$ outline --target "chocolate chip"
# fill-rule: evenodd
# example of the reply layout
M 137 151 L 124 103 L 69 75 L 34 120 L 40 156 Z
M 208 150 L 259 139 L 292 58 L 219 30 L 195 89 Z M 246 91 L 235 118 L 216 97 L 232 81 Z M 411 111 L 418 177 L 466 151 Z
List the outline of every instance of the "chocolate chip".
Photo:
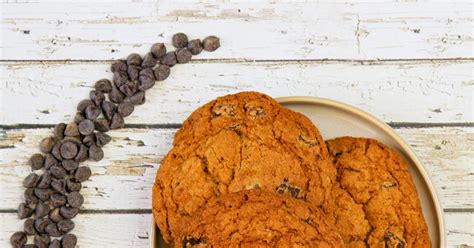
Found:
M 110 124 L 108 120 L 104 118 L 100 118 L 94 121 L 94 123 L 95 129 L 101 132 L 106 132 L 110 130 L 109 128 L 109 124 Z
M 51 188 L 61 193 L 66 193 L 66 179 L 53 179 L 51 183 Z
M 88 156 L 88 150 L 87 146 L 81 144 L 78 152 L 75 158 L 74 157 L 74 161 L 79 162 L 83 162 L 87 160 Z
M 99 161 L 103 159 L 104 155 L 102 148 L 96 145 L 92 145 L 89 149 L 89 158 L 95 161 Z
M 78 182 L 83 182 L 87 180 L 91 175 L 91 171 L 89 167 L 83 166 L 81 166 L 76 170 L 75 175 L 76 180 L 80 181 Z
M 53 138 L 51 137 L 46 137 L 48 138 L 44 138 L 40 143 L 40 151 L 44 153 L 49 153 L 52 149 L 55 144 L 55 142 Z
M 112 139 L 110 135 L 109 135 L 105 133 L 99 132 L 95 134 L 96 138 L 96 145 L 101 146 L 101 147 L 109 143 L 111 140 Z
M 44 164 L 44 156 L 41 154 L 38 153 L 31 156 L 28 162 L 31 167 L 33 170 L 37 170 L 42 168 Z
M 60 150 L 61 157 L 65 159 L 71 159 L 75 157 L 77 155 L 78 149 L 77 145 L 71 142 L 66 142 L 61 145 Z
M 162 43 L 156 43 L 154 44 L 153 44 L 150 50 L 153 55 L 156 59 L 159 59 L 163 57 L 166 53 L 166 48 L 164 44 Z
M 204 50 L 207 51 L 211 52 L 214 51 L 220 47 L 220 40 L 218 37 L 214 36 L 209 36 L 205 38 L 202 43 L 203 47 Z
M 85 100 L 81 100 L 77 106 L 77 111 L 78 111 L 82 113 L 84 113 L 84 112 L 88 106 L 94 105 L 94 102 L 92 100 L 88 99 L 83 99 Z
M 35 194 L 35 189 L 31 188 L 29 188 L 24 191 L 24 195 L 25 203 L 28 204 L 34 204 L 38 202 L 38 199 Z
M 64 178 L 67 174 L 66 170 L 61 166 L 57 165 L 54 165 L 56 166 L 52 166 L 49 170 L 49 174 L 50 173 L 52 177 L 59 179 L 60 179 Z
M 113 87 L 112 91 L 109 94 L 109 100 L 114 103 L 119 103 L 123 101 L 125 97 L 124 94 L 122 94 L 118 88 L 114 87 Z
M 115 61 L 113 64 L 112 64 L 110 69 L 111 69 L 112 72 L 121 71 L 125 71 L 127 70 L 127 66 L 125 62 L 126 61 L 120 60 Z
M 299 198 L 298 197 L 300 190 L 300 189 L 296 187 L 288 186 L 288 191 L 291 196 L 295 198 Z
M 57 239 L 55 239 L 51 241 L 48 248 L 61 248 L 61 242 Z
M 118 105 L 117 112 L 123 116 L 123 117 L 127 117 L 128 116 L 134 111 L 134 105 L 132 103 L 128 102 L 123 102 Z
M 111 82 L 107 79 L 100 79 L 95 83 L 95 87 L 96 91 L 98 91 L 104 93 L 108 93 L 112 90 L 112 86 Z
M 47 216 L 49 213 L 50 209 L 49 205 L 48 205 L 42 201 L 39 201 L 36 207 L 35 212 L 35 218 L 41 218 Z
M 192 56 L 192 54 L 187 48 L 183 48 L 176 51 L 176 58 L 178 63 L 182 64 L 187 63 L 191 60 Z
M 142 59 L 141 56 L 135 53 L 133 53 L 129 55 L 126 60 L 127 61 L 127 65 L 133 65 L 138 66 L 142 63 Z
M 96 106 L 100 106 L 101 102 L 105 100 L 105 95 L 101 91 L 91 90 L 89 94 L 90 99 L 93 101 Z
M 70 136 L 72 137 L 77 136 L 79 135 L 79 131 L 76 123 L 72 122 L 70 123 L 68 123 L 66 127 L 65 132 L 64 131 L 65 136 Z
M 85 117 L 90 120 L 93 120 L 97 118 L 101 113 L 102 112 L 100 108 L 99 108 L 94 105 L 91 105 L 87 107 L 85 113 Z M 81 131 L 80 128 L 79 131 Z
M 34 243 L 37 247 L 38 248 L 47 248 L 49 245 L 50 240 L 50 236 L 48 234 L 42 233 L 44 234 L 36 234 L 34 238 Z
M 117 71 L 113 73 L 113 81 L 116 87 L 119 87 L 127 82 L 129 77 L 127 71 Z M 111 92 L 109 93 L 112 93 L 114 87 L 113 87 Z M 109 97 L 110 99 L 110 94 Z
M 162 64 L 167 65 L 171 67 L 174 66 L 177 62 L 177 60 L 175 52 L 167 52 L 162 58 L 160 62 Z
M 68 180 L 67 178 L 66 185 L 69 192 L 78 191 L 80 191 L 81 187 L 82 187 L 81 182 L 79 182 L 72 178 L 69 178 Z
M 35 221 L 35 228 L 38 233 L 44 233 L 45 231 L 46 226 L 52 223 L 52 221 L 48 218 L 37 218 Z
M 127 97 L 127 101 L 135 105 L 140 105 L 144 103 L 145 101 L 145 91 L 138 90 L 133 96 Z
M 77 241 L 77 237 L 73 234 L 65 234 L 61 240 L 62 248 L 74 248 L 76 245 Z
M 201 40 L 199 39 L 194 39 L 190 41 L 189 41 L 187 45 L 187 47 L 192 54 L 193 55 L 197 55 L 201 53 L 203 49 L 202 47 Z
M 35 235 L 37 233 L 34 226 L 35 220 L 33 219 L 26 219 L 23 226 L 24 232 L 28 235 Z
M 63 218 L 60 213 L 60 208 L 57 207 L 50 211 L 49 217 L 52 221 L 57 223 L 58 222 L 63 219 Z
M 63 139 L 64 135 L 64 132 L 66 128 L 66 124 L 64 123 L 60 123 L 56 125 L 55 126 L 53 131 L 53 135 L 56 139 L 60 140 Z
M 37 185 L 37 188 L 44 189 L 48 188 L 50 186 L 51 180 L 51 176 L 47 171 L 40 176 L 39 181 Z
M 67 200 L 69 205 L 74 208 L 78 208 L 83 205 L 84 199 L 83 197 L 80 193 L 76 191 L 75 191 L 68 194 L 67 195 Z
M 54 207 L 58 207 L 63 206 L 66 204 L 67 200 L 65 196 L 63 194 L 59 193 L 53 193 L 50 198 L 51 202 L 51 203 Z M 69 180 L 68 178 L 67 180 Z
M 108 144 L 112 139 L 109 134 L 99 132 L 95 134 L 96 144 L 96 145 L 100 146 L 104 146 Z
M 34 191 L 34 195 L 40 200 L 45 201 L 49 199 L 51 194 L 51 189 L 47 188 L 48 189 L 35 188 Z
M 385 248 L 405 248 L 406 244 L 406 242 L 395 234 L 391 232 L 389 232 L 384 236 Z
M 159 66 L 154 69 L 155 80 L 156 79 L 158 81 L 162 81 L 169 77 L 170 73 L 170 67 L 166 65 L 160 64 Z
M 63 206 L 63 207 L 60 208 L 60 213 L 63 217 L 67 219 L 71 219 L 75 217 L 78 214 L 79 210 L 78 208 L 75 208 Z
M 98 114 L 93 116 L 88 116 L 88 119 L 84 120 L 79 123 L 78 128 L 79 132 L 83 135 L 89 135 L 93 133 L 95 127 L 93 122 L 92 119 L 95 119 L 100 113 L 100 109 L 93 107 L 94 109 L 98 111 Z M 91 119 L 90 117 L 96 117 Z M 88 108 L 89 110 L 89 107 Z
M 118 113 L 115 113 L 113 116 L 113 117 L 110 124 L 110 129 L 116 129 L 123 128 L 124 126 L 124 120 L 122 116 Z
M 174 47 L 178 48 L 182 48 L 186 46 L 188 42 L 188 38 L 185 34 L 180 32 L 173 35 L 172 39 L 172 43 Z
M 11 245 L 15 248 L 22 248 L 27 242 L 27 237 L 25 232 L 16 232 L 11 236 L 10 241 Z
M 125 84 L 119 87 L 119 90 L 126 96 L 131 96 L 137 91 L 138 87 L 137 83 L 135 83 L 136 79 L 134 82 L 128 82 Z
M 32 188 L 36 187 L 37 184 L 39 180 L 39 176 L 36 174 L 34 173 L 30 173 L 23 181 L 23 186 L 27 188 Z
M 149 68 L 148 68 L 141 71 L 140 70 L 139 83 L 138 89 L 144 91 L 153 87 L 155 83 L 154 73 L 153 69 Z
M 62 165 L 64 169 L 68 171 L 72 171 L 78 168 L 79 166 L 79 165 L 78 161 L 72 160 L 64 160 L 63 162 L 62 160 Z
M 33 210 L 24 203 L 21 203 L 18 208 L 17 213 L 18 218 L 21 219 L 29 218 L 33 214 Z
M 51 154 L 46 154 L 45 157 L 44 161 L 44 165 L 45 169 L 48 169 L 53 166 L 58 164 L 59 163 L 55 157 Z
M 144 57 L 141 65 L 142 65 L 143 68 L 150 68 L 154 67 L 157 63 L 157 58 L 156 60 L 151 52 L 149 53 L 147 53 Z
M 22 248 L 38 248 L 37 245 L 33 244 L 25 244 L 27 245 L 23 245 Z
M 59 231 L 64 234 L 69 232 L 73 230 L 75 226 L 74 222 L 72 220 L 68 219 L 65 219 L 58 222 L 57 225 Z
M 57 143 L 53 148 L 53 149 L 51 153 L 54 157 L 57 160 L 62 161 L 62 159 L 60 151 L 61 144 L 59 143 Z M 49 162 L 53 162 L 52 160 Z
M 104 101 L 103 103 L 102 101 L 101 107 L 104 115 L 108 120 L 112 119 L 113 114 L 115 111 L 115 104 L 112 104 L 114 103 L 108 101 Z
M 85 145 L 89 147 L 95 143 L 95 136 L 93 134 L 89 134 L 91 135 L 84 136 L 82 142 Z
M 75 123 L 79 123 L 84 120 L 86 119 L 83 113 L 79 112 L 76 112 L 75 116 L 74 117 L 74 121 Z
M 56 223 L 52 223 L 47 226 L 46 225 L 45 232 L 48 234 L 52 237 L 60 237 L 61 235 L 61 234 L 58 229 Z
M 187 236 L 183 239 L 182 243 L 182 247 L 188 247 L 188 244 L 192 246 L 195 245 L 199 244 L 204 243 L 208 240 L 207 239 L 202 237 L 198 238 L 193 237 L 189 236 Z
M 128 76 L 129 80 L 133 81 L 138 79 L 139 75 L 139 72 L 143 69 L 139 66 L 135 66 L 131 65 L 132 66 L 128 66 L 127 71 Z

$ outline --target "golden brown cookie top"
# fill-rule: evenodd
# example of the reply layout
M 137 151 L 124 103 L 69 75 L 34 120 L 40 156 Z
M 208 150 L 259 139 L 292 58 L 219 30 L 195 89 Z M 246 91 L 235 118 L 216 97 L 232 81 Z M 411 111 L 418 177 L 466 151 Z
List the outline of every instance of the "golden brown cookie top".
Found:
M 198 212 L 194 216 L 189 218 L 185 229 L 180 232 L 174 246 L 179 247 L 342 247 L 342 240 L 332 223 L 328 220 L 320 209 L 311 206 L 307 203 L 285 195 L 281 196 L 262 190 L 246 190 L 235 193 L 231 193 L 211 200 Z
M 375 140 L 362 138 L 342 137 L 327 141 L 327 145 L 337 171 L 337 178 L 338 184 L 335 184 L 334 195 L 336 206 L 334 212 L 337 226 L 345 243 L 349 247 L 388 247 L 392 248 L 417 247 L 431 247 L 427 226 L 423 216 L 417 192 L 406 164 L 397 152 Z
M 305 200 L 316 206 L 326 209 L 331 199 L 332 182 L 335 178 L 335 170 L 329 162 L 326 146 L 315 126 L 304 116 L 283 107 L 266 95 L 250 92 L 246 92 L 219 98 L 205 105 L 194 112 L 176 135 L 173 147 L 164 159 L 157 174 L 153 190 L 153 214 L 166 242 L 170 242 L 175 231 L 180 229 L 183 224 L 182 218 L 193 214 L 214 197 L 246 189 L 263 188 L 278 194 L 287 194 L 299 199 Z

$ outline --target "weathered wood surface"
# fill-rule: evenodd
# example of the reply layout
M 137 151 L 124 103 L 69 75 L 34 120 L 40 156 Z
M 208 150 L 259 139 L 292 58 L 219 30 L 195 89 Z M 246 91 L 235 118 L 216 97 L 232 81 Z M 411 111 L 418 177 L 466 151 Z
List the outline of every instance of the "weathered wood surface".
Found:
M 474 81 L 472 74 L 474 63 L 470 61 L 456 61 L 446 61 L 372 62 L 368 63 L 350 62 L 232 62 L 203 63 L 199 62 L 173 67 L 171 77 L 147 92 L 147 103 L 139 108 L 127 119 L 127 123 L 153 124 L 174 123 L 181 123 L 194 109 L 213 98 L 230 93 L 253 90 L 264 92 L 274 97 L 295 95 L 315 96 L 329 98 L 347 103 L 363 109 L 387 122 L 474 122 L 474 115 L 472 109 L 472 93 L 474 89 Z M 0 107 L 0 124 L 12 125 L 16 123 L 37 124 L 52 124 L 71 120 L 78 102 L 87 97 L 96 80 L 103 78 L 110 78 L 109 63 L 57 62 L 1 62 L 0 67 L 0 88 L 2 100 Z
M 84 208 L 100 210 L 121 209 L 149 209 L 151 204 L 151 189 L 157 169 L 162 158 L 170 148 L 175 129 L 124 129 L 124 130 L 109 132 L 114 138 L 112 142 L 105 147 L 105 159 L 99 162 L 86 162 L 91 167 L 93 174 L 90 180 L 83 184 L 86 188 L 81 191 L 85 196 Z M 447 128 L 419 128 L 415 129 L 403 128 L 395 130 L 407 140 L 421 160 L 431 176 L 440 196 L 442 205 L 446 209 L 474 209 L 474 199 L 466 196 L 474 195 L 474 190 L 472 186 L 474 175 L 472 164 L 474 141 L 474 128 L 464 128 L 451 127 Z M 28 157 L 37 151 L 37 145 L 42 138 L 48 135 L 49 129 L 15 129 L 11 130 L 3 130 L 0 145 L 0 181 L 4 184 L 0 188 L 0 205 L 2 209 L 14 209 L 21 202 L 23 188 L 20 181 L 32 170 L 26 164 Z
M 120 213 L 102 213 L 98 214 L 94 213 L 81 213 L 75 219 L 76 226 L 73 232 L 79 237 L 78 243 L 78 247 L 127 247 L 142 248 L 149 247 L 151 236 L 152 219 L 151 214 L 136 214 L 130 213 L 126 214 Z M 468 248 L 461 245 L 472 245 L 474 241 L 472 230 L 474 230 L 474 219 L 472 213 L 445 213 L 446 233 L 446 241 L 447 247 L 460 248 Z M 12 233 L 21 229 L 23 221 L 18 220 L 16 214 L 12 213 L 0 213 L 0 247 L 10 247 L 9 242 L 9 238 Z
M 355 59 L 359 60 L 396 59 L 422 59 L 473 58 L 472 1 L 452 2 L 403 2 L 381 1 L 377 3 L 350 3 L 286 2 L 233 3 L 226 1 L 201 3 L 197 1 L 124 1 L 120 4 L 111 4 L 107 1 L 85 2 L 66 2 L 59 5 L 53 1 L 23 3 L 23 1 L 3 3 L 2 37 L 3 59 L 12 60 L 58 60 L 62 59 L 85 60 L 106 60 L 119 58 L 131 52 L 145 52 L 153 42 L 169 42 L 173 32 L 182 31 L 193 37 L 199 38 L 210 33 L 221 36 L 223 49 L 213 53 L 203 54 L 201 58 L 226 59 L 242 58 L 255 60 L 296 59 Z

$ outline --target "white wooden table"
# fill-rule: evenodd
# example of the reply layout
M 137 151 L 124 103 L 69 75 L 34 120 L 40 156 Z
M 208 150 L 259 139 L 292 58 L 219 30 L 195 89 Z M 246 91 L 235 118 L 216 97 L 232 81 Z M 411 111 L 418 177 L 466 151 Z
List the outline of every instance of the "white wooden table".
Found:
M 85 202 L 82 213 L 76 218 L 76 230 L 80 247 L 147 247 L 150 241 L 151 214 L 150 209 L 151 188 L 160 160 L 170 147 L 175 129 L 195 108 L 217 96 L 247 90 L 262 91 L 275 97 L 300 95 L 325 97 L 351 104 L 367 111 L 387 122 L 408 141 L 423 162 L 437 189 L 445 215 L 447 246 L 452 247 L 474 246 L 474 152 L 473 5 L 470 1 L 451 3 L 403 2 L 363 3 L 269 3 L 249 4 L 224 1 L 201 3 L 190 1 L 177 3 L 169 2 L 122 1 L 114 4 L 101 1 L 94 4 L 75 1 L 62 4 L 50 1 L 7 0 L 2 6 L 1 34 L 0 179 L 0 247 L 8 247 L 11 233 L 21 229 L 22 223 L 16 216 L 15 209 L 22 200 L 22 178 L 31 172 L 25 161 L 36 151 L 40 140 L 49 134 L 54 123 L 71 121 L 77 103 L 88 96 L 88 92 L 98 78 L 111 78 L 109 67 L 112 60 L 121 58 L 132 52 L 146 53 L 153 42 L 169 42 L 173 33 L 181 31 L 194 38 L 203 38 L 211 33 L 221 37 L 221 48 L 213 53 L 203 53 L 188 64 L 174 67 L 170 78 L 154 87 L 147 95 L 147 103 L 139 108 L 127 119 L 127 128 L 109 133 L 115 138 L 105 149 L 105 159 L 99 162 L 87 162 L 94 174 L 84 185 Z

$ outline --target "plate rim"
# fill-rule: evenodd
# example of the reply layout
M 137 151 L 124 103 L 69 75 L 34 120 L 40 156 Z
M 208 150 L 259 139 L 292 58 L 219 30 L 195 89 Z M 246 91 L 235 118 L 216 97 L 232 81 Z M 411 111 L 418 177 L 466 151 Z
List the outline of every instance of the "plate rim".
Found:
M 285 97 L 281 97 L 273 98 L 280 104 L 289 104 L 302 103 L 324 105 L 329 107 L 341 109 L 347 112 L 349 112 L 361 117 L 382 129 L 385 132 L 405 151 L 407 156 L 412 160 L 419 172 L 428 188 L 435 207 L 434 211 L 435 211 L 438 221 L 438 232 L 440 233 L 440 237 L 438 237 L 440 246 L 445 248 L 445 230 L 444 217 L 436 188 L 435 188 L 427 171 L 424 166 L 418 158 L 415 153 L 404 139 L 392 128 L 384 122 L 373 115 L 363 110 L 348 104 L 338 101 L 326 98 L 306 96 L 289 96 Z M 150 244 L 150 248 L 158 248 L 157 243 L 157 228 L 152 212 L 151 216 L 152 220 L 152 228 L 151 232 L 152 236 Z

